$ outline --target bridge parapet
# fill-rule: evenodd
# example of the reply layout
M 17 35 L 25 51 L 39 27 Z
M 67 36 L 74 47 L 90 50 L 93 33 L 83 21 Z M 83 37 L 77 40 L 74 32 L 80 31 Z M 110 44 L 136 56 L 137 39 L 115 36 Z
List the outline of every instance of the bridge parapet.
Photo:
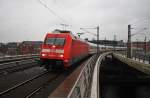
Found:
M 113 57 L 128 65 L 132 67 L 137 69 L 138 70 L 143 72 L 147 74 L 150 74 L 150 64 L 146 64 L 141 62 L 136 61 L 132 59 L 127 58 L 124 56 L 120 54 L 114 53 L 113 52 Z
M 95 97 L 91 97 L 91 93 L 92 87 L 93 85 L 97 87 L 99 86 L 98 82 L 95 83 L 96 80 L 93 81 L 94 78 L 95 80 L 95 76 L 93 77 L 94 72 L 96 74 L 98 73 L 98 71 L 96 71 L 96 73 L 95 72 L 96 68 L 95 67 L 99 68 L 99 64 L 101 64 L 101 60 L 107 55 L 111 53 L 111 52 L 107 53 L 104 53 L 99 56 L 100 55 L 96 55 L 96 54 L 89 59 L 81 65 L 65 79 L 54 91 L 50 94 L 48 98 L 91 98 L 89 97 L 93 98 L 97 98 Z M 97 88 L 95 89 L 93 89 L 93 93 L 97 93 Z M 95 88 L 94 86 L 93 88 Z
M 74 85 L 67 97 L 68 98 L 86 98 L 88 95 L 90 91 L 89 90 L 89 86 L 90 88 L 93 73 L 94 67 L 95 63 L 94 65 L 96 58 L 97 60 L 97 55 L 96 55 L 92 57 L 89 61 L 84 67 L 78 77 L 77 80 Z
M 99 94 L 100 96 L 99 91 L 99 77 L 100 67 L 102 60 L 108 55 L 112 53 L 110 52 L 106 52 L 108 53 L 102 53 L 104 54 L 100 55 L 96 63 L 94 70 L 92 81 L 92 86 L 91 91 L 90 98 L 100 98 Z

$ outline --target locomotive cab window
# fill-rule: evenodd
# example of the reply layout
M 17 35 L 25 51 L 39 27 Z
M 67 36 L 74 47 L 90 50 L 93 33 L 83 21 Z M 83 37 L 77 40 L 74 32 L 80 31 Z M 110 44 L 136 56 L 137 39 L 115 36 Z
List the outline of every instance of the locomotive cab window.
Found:
M 55 40 L 55 38 L 48 38 L 45 40 L 45 44 L 52 45 L 54 44 Z
M 63 46 L 65 42 L 65 38 L 56 38 L 55 43 L 55 45 L 58 45 Z
M 48 38 L 45 40 L 45 44 L 52 45 L 58 45 L 63 46 L 65 43 L 65 38 Z

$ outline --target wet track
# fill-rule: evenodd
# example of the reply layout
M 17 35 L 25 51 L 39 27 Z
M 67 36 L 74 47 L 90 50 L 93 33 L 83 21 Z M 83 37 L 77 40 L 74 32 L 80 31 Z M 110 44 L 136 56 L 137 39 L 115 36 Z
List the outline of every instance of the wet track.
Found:
M 0 98 L 32 98 L 47 98 L 47 97 L 56 87 L 62 83 L 62 82 L 72 71 L 76 69 L 76 67 L 72 67 L 69 71 L 52 71 L 48 72 L 43 68 L 45 67 L 35 66 L 34 67 L 22 70 L 16 72 L 10 73 L 6 75 L 0 76 Z M 37 76 L 39 77 L 34 79 L 33 80 L 26 83 L 25 80 L 26 81 L 27 81 L 31 79 L 36 76 Z M 80 63 L 77 63 L 77 65 L 80 65 Z M 37 75 L 41 74 L 43 75 L 39 76 Z M 43 72 L 45 74 L 42 74 Z M 24 81 L 25 83 L 23 83 Z
M 101 98 L 149 98 L 150 94 L 150 76 L 147 75 L 130 67 L 123 63 L 116 60 L 117 59 L 111 59 L 113 58 L 109 57 L 102 62 L 102 66 L 100 68 L 100 92 Z
M 7 75 L 11 73 L 16 72 L 22 70 L 23 70 L 37 66 L 41 66 L 37 63 L 38 62 L 33 59 L 29 59 L 29 60 L 14 61 L 13 62 L 1 63 L 0 66 L 0 76 Z
M 0 84 L 0 92 L 2 92 L 2 91 L 7 89 L 13 86 L 26 80 L 32 77 L 45 71 L 46 70 L 42 67 L 35 67 L 28 69 L 21 71 L 23 70 L 13 73 L 14 74 L 9 74 L 5 76 L 1 76 L 0 79 L 1 79 Z

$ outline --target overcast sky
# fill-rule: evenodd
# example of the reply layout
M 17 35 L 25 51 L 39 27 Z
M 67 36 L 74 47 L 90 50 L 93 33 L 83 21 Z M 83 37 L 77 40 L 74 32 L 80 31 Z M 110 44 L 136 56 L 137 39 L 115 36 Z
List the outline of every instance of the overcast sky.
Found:
M 147 27 L 148 29 L 144 31 L 145 33 L 133 37 L 133 40 L 137 39 L 139 40 L 143 40 L 146 34 L 149 40 L 150 38 L 148 35 L 150 35 L 150 0 L 41 0 L 42 3 L 46 4 L 49 9 L 42 5 L 39 0 L 0 0 L 0 42 L 4 42 L 30 40 L 43 40 L 45 35 L 47 31 L 52 31 L 55 29 L 62 29 L 61 23 L 72 25 L 67 28 L 70 30 L 75 34 L 78 32 L 84 32 L 79 28 L 96 27 L 98 24 L 100 27 L 100 39 L 113 39 L 115 33 L 117 37 L 117 40 L 127 40 L 127 26 L 130 22 L 134 28 L 131 33 L 135 33 L 142 28 Z M 86 37 L 90 39 L 97 38 L 94 36 L 89 34 L 85 34 L 80 37 L 84 38 Z M 96 30 L 87 30 L 93 33 L 96 33 Z

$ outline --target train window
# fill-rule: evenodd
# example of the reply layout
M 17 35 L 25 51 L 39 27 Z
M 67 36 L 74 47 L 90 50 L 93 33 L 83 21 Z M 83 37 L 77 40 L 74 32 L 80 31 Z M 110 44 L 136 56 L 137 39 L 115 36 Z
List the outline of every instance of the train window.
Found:
M 65 38 L 56 38 L 55 43 L 55 45 L 58 45 L 63 46 L 65 42 Z
M 55 38 L 48 38 L 45 40 L 45 44 L 53 45 L 55 41 Z
M 58 45 L 63 46 L 65 42 L 65 38 L 47 38 L 45 42 L 45 44 L 54 45 Z

